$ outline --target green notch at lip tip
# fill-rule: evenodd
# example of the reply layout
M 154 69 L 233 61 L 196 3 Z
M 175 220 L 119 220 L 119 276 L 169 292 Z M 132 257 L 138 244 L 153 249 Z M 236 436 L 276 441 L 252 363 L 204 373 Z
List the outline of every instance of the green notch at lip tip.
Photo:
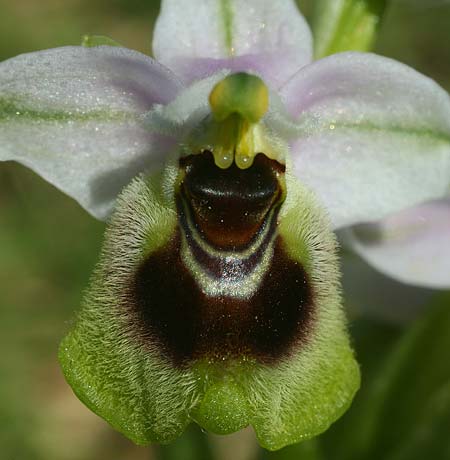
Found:
M 225 379 L 212 385 L 205 394 L 199 407 L 194 415 L 194 419 L 204 428 L 216 434 L 224 435 L 233 433 L 242 429 L 249 425 L 249 409 L 246 396 L 240 387 L 230 379 Z

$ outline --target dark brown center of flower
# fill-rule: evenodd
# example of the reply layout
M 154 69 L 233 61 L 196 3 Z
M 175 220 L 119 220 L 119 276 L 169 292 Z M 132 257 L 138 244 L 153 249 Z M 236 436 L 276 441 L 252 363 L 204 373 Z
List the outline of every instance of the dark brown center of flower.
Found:
M 178 367 L 197 359 L 255 359 L 261 363 L 272 364 L 289 355 L 294 348 L 306 340 L 313 320 L 313 297 L 308 276 L 299 262 L 291 259 L 286 252 L 282 236 L 278 232 L 278 215 L 285 196 L 284 166 L 262 154 L 257 155 L 252 166 L 244 170 L 232 166 L 224 170 L 217 167 L 211 154 L 207 153 L 192 155 L 180 160 L 180 172 L 176 196 L 179 224 L 177 230 L 168 244 L 147 257 L 138 269 L 130 289 L 133 309 L 139 319 L 140 335 L 145 343 L 158 344 L 162 354 Z

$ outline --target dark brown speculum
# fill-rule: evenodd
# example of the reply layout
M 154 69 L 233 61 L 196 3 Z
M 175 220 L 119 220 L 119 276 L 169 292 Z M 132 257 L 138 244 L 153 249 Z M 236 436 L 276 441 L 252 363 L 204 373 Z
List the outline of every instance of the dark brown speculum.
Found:
M 138 320 L 142 339 L 153 345 L 158 344 L 162 355 L 170 359 L 174 365 L 184 365 L 195 359 L 251 358 L 269 364 L 288 356 L 295 345 L 305 341 L 313 321 L 313 297 L 308 277 L 300 263 L 291 259 L 285 250 L 282 236 L 278 234 L 278 215 L 285 196 L 284 166 L 261 154 L 256 156 L 252 167 L 243 170 L 233 166 L 227 169 L 218 169 L 210 152 L 184 157 L 180 162 L 180 176 L 176 194 L 179 224 L 174 236 L 166 246 L 149 255 L 139 268 L 132 283 L 130 304 Z
M 221 169 L 215 166 L 213 157 L 210 152 L 206 152 L 201 155 L 192 155 L 181 160 L 182 166 L 186 173 L 180 187 L 181 197 L 187 205 L 198 231 L 214 246 L 221 249 L 232 249 L 241 248 L 249 244 L 261 228 L 270 210 L 275 206 L 279 206 L 283 197 L 283 190 L 278 177 L 284 173 L 284 166 L 270 159 L 261 153 L 257 155 L 252 166 L 248 169 L 240 169 L 234 164 L 226 169 Z

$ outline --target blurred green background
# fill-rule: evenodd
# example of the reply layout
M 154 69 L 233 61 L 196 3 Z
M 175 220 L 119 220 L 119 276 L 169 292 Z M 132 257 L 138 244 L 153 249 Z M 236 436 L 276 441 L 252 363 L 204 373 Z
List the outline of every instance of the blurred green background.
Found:
M 205 441 L 214 451 L 217 458 L 238 460 L 267 456 L 256 449 L 251 432 L 225 437 L 210 437 L 193 431 L 169 449 L 136 447 L 85 408 L 74 396 L 62 377 L 56 358 L 57 348 L 79 303 L 100 249 L 104 225 L 90 217 L 78 204 L 55 189 L 26 168 L 13 163 L 0 164 L 0 458 L 7 460 L 95 460 L 103 458 L 130 460 L 158 458 L 200 459 L 207 456 Z M 146 53 L 150 52 L 152 28 L 159 9 L 159 1 L 141 0 L 0 0 L 0 61 L 24 52 L 66 45 L 77 45 L 84 33 L 107 35 L 126 46 Z M 403 286 L 375 273 L 354 256 L 345 255 L 344 282 L 346 299 L 351 316 L 351 328 L 364 375 L 362 397 L 353 410 L 357 414 L 366 392 L 376 391 L 368 388 L 381 370 L 393 365 L 384 359 L 413 327 L 412 321 L 425 324 L 423 305 L 432 302 L 449 306 L 450 297 L 424 290 Z M 398 0 L 392 2 L 381 28 L 376 51 L 409 64 L 437 81 L 450 91 L 450 5 L 449 1 L 417 0 Z M 344 447 L 357 441 L 350 428 L 356 415 L 350 414 L 320 441 L 282 451 L 266 458 L 349 459 Z M 450 458 L 450 445 L 443 435 L 442 446 L 430 458 L 437 460 Z M 444 355 L 434 355 L 433 365 L 448 367 L 448 346 Z M 310 19 L 313 0 L 299 1 L 303 13 Z M 402 450 L 399 455 L 372 458 L 412 459 L 417 457 Z M 450 386 L 446 386 L 439 404 L 449 406 Z M 448 411 L 444 423 L 432 429 L 450 428 Z M 383 415 L 389 417 L 389 410 L 396 411 L 395 404 Z M 448 341 L 437 344 L 442 348 L 449 345 Z M 341 454 L 332 452 L 341 444 Z M 433 342 L 430 346 L 434 351 L 438 345 Z M 441 317 L 438 323 L 449 325 Z M 447 336 L 450 331 L 443 329 L 442 333 Z

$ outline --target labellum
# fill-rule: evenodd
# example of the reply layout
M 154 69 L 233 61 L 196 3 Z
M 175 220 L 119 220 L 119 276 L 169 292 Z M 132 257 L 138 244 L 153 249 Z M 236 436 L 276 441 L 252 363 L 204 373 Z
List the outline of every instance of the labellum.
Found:
M 80 399 L 108 422 L 137 443 L 169 442 L 178 436 L 192 421 L 217 434 L 228 434 L 251 424 L 262 446 L 272 450 L 320 434 L 347 409 L 359 385 L 359 372 L 350 347 L 340 298 L 336 243 L 326 216 L 312 195 L 289 171 L 288 147 L 263 121 L 269 102 L 268 89 L 258 77 L 242 73 L 230 75 L 216 85 L 210 95 L 211 114 L 197 126 L 159 174 L 137 177 L 122 193 L 106 234 L 103 250 L 75 326 L 60 347 L 60 358 L 66 378 Z

